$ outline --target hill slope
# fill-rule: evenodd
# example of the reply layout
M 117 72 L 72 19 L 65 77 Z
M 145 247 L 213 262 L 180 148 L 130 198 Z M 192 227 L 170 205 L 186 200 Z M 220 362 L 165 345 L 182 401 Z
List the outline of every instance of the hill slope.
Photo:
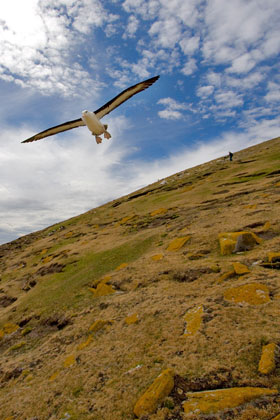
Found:
M 272 419 L 280 413 L 279 345 L 280 263 L 280 165 L 280 137 L 236 153 L 232 163 L 225 159 L 219 159 L 182 172 L 74 218 L 0 246 L 0 350 L 0 419 L 56 420 L 77 419 L 157 419 Z

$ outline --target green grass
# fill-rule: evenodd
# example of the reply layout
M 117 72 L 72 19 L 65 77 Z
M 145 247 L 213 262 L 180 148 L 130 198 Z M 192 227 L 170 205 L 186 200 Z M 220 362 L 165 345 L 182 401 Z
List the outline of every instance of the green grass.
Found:
M 119 265 L 124 262 L 129 263 L 134 261 L 144 254 L 151 246 L 157 238 L 153 236 L 146 238 L 138 239 L 138 241 L 131 241 L 108 250 L 96 253 L 90 253 L 84 256 L 77 262 L 67 266 L 63 272 L 50 275 L 43 276 L 37 284 L 37 285 L 26 297 L 18 307 L 18 314 L 29 309 L 43 313 L 61 312 L 68 309 L 73 309 L 81 308 L 84 304 L 92 302 L 92 297 L 89 292 L 87 286 L 94 283 L 98 279 L 115 269 Z

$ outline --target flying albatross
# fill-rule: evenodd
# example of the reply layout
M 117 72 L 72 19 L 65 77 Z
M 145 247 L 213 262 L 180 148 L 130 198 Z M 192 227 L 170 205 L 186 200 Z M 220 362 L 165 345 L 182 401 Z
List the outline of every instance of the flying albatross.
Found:
M 21 142 L 26 143 L 36 141 L 55 134 L 75 128 L 81 126 L 87 126 L 88 128 L 95 137 L 98 144 L 102 142 L 100 135 L 104 134 L 104 138 L 108 139 L 112 137 L 107 130 L 108 125 L 100 123 L 100 119 L 102 118 L 134 95 L 150 87 L 154 82 L 158 80 L 159 76 L 156 76 L 147 80 L 143 81 L 128 88 L 112 99 L 100 108 L 93 112 L 86 110 L 82 112 L 82 117 L 78 119 L 70 121 L 64 123 L 47 129 Z

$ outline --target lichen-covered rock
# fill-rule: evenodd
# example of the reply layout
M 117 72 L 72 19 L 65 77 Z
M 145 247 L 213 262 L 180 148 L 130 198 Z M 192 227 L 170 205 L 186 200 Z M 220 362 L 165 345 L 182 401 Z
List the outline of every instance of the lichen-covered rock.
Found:
M 136 404 L 134 408 L 134 413 L 138 418 L 142 416 L 151 414 L 156 410 L 158 406 L 164 399 L 164 398 L 168 396 L 172 390 L 174 386 L 174 374 L 172 370 L 166 369 L 157 377 L 153 383 L 139 399 Z
M 66 368 L 73 366 L 76 363 L 76 359 L 74 355 L 69 355 L 64 361 L 63 366 Z
M 90 326 L 89 330 L 91 333 L 95 333 L 102 329 L 111 322 L 107 320 L 97 320 Z
M 8 349 L 9 352 L 18 350 L 25 346 L 26 344 L 26 342 L 22 341 L 20 342 L 15 344 Z
M 256 209 L 257 205 L 256 207 L 256 204 L 248 204 L 250 205 L 246 205 L 245 208 L 248 209 Z
M 269 252 L 268 255 L 268 262 L 272 263 L 279 262 L 280 262 L 280 252 Z
M 139 321 L 139 317 L 137 313 L 135 313 L 125 318 L 125 323 L 129 325 L 132 324 L 137 323 Z
M 192 336 L 197 333 L 200 327 L 202 322 L 203 312 L 203 307 L 204 306 L 200 305 L 189 310 L 185 315 L 184 319 L 186 323 L 186 327 L 184 332 L 184 336 Z
M 150 258 L 154 261 L 158 261 L 162 259 L 163 259 L 163 254 L 157 254 L 155 255 L 154 255 Z
M 241 275 L 246 274 L 250 272 L 249 268 L 245 265 L 241 263 L 237 262 L 234 262 L 233 264 L 233 268 L 235 272 L 237 275 Z
M 188 399 L 184 404 L 184 412 L 187 414 L 194 414 L 198 415 L 203 414 L 214 414 L 220 411 L 235 408 L 258 398 L 266 396 L 274 395 L 278 393 L 277 389 L 258 388 L 250 387 L 235 387 L 237 388 L 222 389 L 198 392 L 188 392 L 186 395 Z
M 153 216 L 151 217 L 167 213 L 167 209 L 165 208 L 161 208 L 156 210 L 155 210 L 149 214 L 151 215 L 149 216 Z
M 49 378 L 49 382 L 50 380 L 51 382 L 55 380 L 58 376 L 60 372 L 58 371 L 54 372 Z
M 280 414 L 277 415 L 277 416 L 272 419 L 273 420 L 280 420 Z
M 81 343 L 77 346 L 77 350 L 82 350 L 91 344 L 93 340 L 93 336 L 91 334 L 87 339 L 87 340 Z
M 93 293 L 94 297 L 99 297 L 109 295 L 115 293 L 115 289 L 112 286 L 102 282 L 98 284 L 96 289 L 94 288 L 89 288 L 92 293 Z
M 271 224 L 268 220 L 263 226 L 263 231 L 265 232 L 269 230 L 271 226 Z
M 219 283 L 220 282 L 227 280 L 227 279 L 232 277 L 236 275 L 234 274 L 236 274 L 234 270 L 232 270 L 227 272 L 226 272 L 221 275 L 218 279 Z
M 186 236 L 174 239 L 169 245 L 167 249 L 169 251 L 176 251 L 182 248 L 185 244 L 185 243 L 189 241 L 191 237 L 189 234 L 188 236 Z
M 4 334 L 11 334 L 18 330 L 19 326 L 16 324 L 11 323 L 7 323 L 3 325 L 3 328 Z
M 54 256 L 48 256 L 44 258 L 42 262 L 45 264 L 51 261 L 52 261 L 53 257 Z
M 262 239 L 252 232 L 246 231 L 242 231 L 238 232 L 224 232 L 219 234 L 218 237 L 220 246 L 221 254 L 224 255 L 228 255 L 235 252 L 239 252 L 248 250 L 253 248 L 255 244 L 260 244 L 262 241 Z
M 133 214 L 134 215 L 130 215 L 123 218 L 119 223 L 121 225 L 125 224 L 130 221 L 131 221 L 137 216 Z
M 275 343 L 271 343 L 264 346 L 263 345 L 261 358 L 259 362 L 258 371 L 263 374 L 268 374 L 272 372 L 275 368 L 276 367 L 275 362 L 275 357 L 276 347 L 277 347 Z
M 119 266 L 114 270 L 119 271 L 127 267 L 128 265 L 128 263 L 123 263 L 119 265 Z
M 240 286 L 227 289 L 224 293 L 224 298 L 228 301 L 241 304 L 247 303 L 248 304 L 255 305 L 264 304 L 270 301 L 269 290 L 267 286 L 263 284 L 259 283 L 251 283 Z

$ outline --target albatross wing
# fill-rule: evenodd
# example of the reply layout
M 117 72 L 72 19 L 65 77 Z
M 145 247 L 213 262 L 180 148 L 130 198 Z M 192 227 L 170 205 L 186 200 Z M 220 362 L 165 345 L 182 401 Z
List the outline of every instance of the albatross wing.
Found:
M 36 141 L 55 134 L 75 128 L 80 126 L 84 126 L 86 125 L 82 119 L 83 118 L 79 118 L 79 119 L 74 120 L 55 126 L 45 130 L 23 141 L 22 142 L 22 143 L 26 143 Z
M 102 119 L 101 118 L 109 113 L 124 102 L 130 98 L 134 95 L 146 89 L 159 79 L 160 76 L 156 76 L 152 78 L 151 78 L 139 83 L 132 86 L 128 88 L 115 97 L 100 108 L 94 112 L 98 119 Z

